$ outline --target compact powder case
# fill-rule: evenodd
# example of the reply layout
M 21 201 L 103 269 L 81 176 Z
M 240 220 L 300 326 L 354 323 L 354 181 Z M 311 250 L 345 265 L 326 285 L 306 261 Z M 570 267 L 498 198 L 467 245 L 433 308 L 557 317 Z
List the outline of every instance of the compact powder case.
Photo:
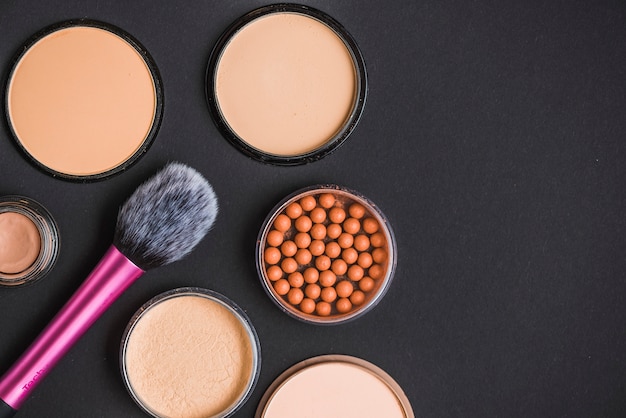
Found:
M 130 35 L 119 28 L 99 21 L 82 19 L 63 22 L 47 28 L 37 34 L 21 49 L 10 72 L 6 85 L 5 106 L 8 125 L 17 145 L 36 166 L 57 178 L 83 182 L 103 179 L 126 169 L 147 151 L 158 131 L 163 113 L 163 91 L 161 78 L 154 62 L 144 47 Z
M 308 6 L 293 4 L 274 4 L 251 11 L 234 22 L 220 37 L 211 54 L 206 77 L 206 94 L 211 116 L 222 134 L 243 153 L 259 161 L 279 165 L 297 165 L 315 161 L 329 154 L 342 144 L 354 129 L 362 113 L 367 93 L 367 78 L 364 60 L 355 41 L 343 26 L 329 15 Z
M 266 391 L 256 411 L 255 418 L 329 417 L 353 418 L 372 417 L 397 418 L 414 418 L 414 413 L 408 399 L 396 381 L 382 369 L 371 363 L 356 357 L 345 355 L 323 355 L 305 360 L 289 368 L 278 377 Z
M 42 278 L 51 270 L 57 261 L 60 245 L 60 238 L 57 225 L 48 210 L 34 200 L 24 196 L 10 195 L 0 197 L 0 285 L 10 287 L 33 283 Z
M 256 251 L 256 265 L 260 280 L 267 294 L 280 309 L 289 315 L 305 322 L 321 325 L 339 324 L 360 317 L 378 304 L 388 290 L 394 275 L 397 259 L 395 236 L 387 219 L 379 208 L 359 192 L 337 185 L 328 184 L 310 186 L 290 194 L 277 204 L 264 221 L 257 240 Z

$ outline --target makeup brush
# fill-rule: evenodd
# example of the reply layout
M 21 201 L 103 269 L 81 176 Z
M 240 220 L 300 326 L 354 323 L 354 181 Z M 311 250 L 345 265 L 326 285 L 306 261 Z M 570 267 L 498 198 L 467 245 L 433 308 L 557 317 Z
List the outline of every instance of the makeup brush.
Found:
M 218 211 L 217 199 L 211 186 L 196 170 L 179 163 L 170 163 L 139 187 L 121 207 L 118 216 L 113 243 L 99 263 L 80 287 L 28 349 L 0 379 L 0 418 L 12 417 L 36 386 L 71 347 L 123 292 L 146 271 L 179 260 L 190 252 L 206 234 L 214 222 Z

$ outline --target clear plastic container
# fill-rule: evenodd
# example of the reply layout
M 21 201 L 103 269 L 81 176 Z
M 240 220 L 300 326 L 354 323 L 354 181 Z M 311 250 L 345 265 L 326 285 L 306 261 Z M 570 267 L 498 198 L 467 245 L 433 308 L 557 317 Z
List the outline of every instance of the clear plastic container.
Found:
M 6 232 L 3 236 L 9 249 L 21 246 L 21 255 L 14 252 L 4 255 L 8 258 L 33 258 L 33 261 L 5 272 L 0 267 L 0 286 L 17 286 L 34 283 L 50 272 L 57 260 L 60 247 L 60 238 L 57 225 L 52 216 L 41 204 L 28 197 L 16 195 L 0 196 L 0 217 L 7 217 L 7 228 L 11 228 L 11 232 Z M 39 235 L 39 240 L 31 243 L 33 247 L 27 247 L 22 234 L 35 233 Z M 25 253 L 32 251 L 36 253 L 29 255 Z M 12 242 L 12 240 L 18 240 L 20 244 Z M 3 260 L 2 265 L 8 260 Z M 13 226 L 9 227 L 10 222 Z
M 376 306 L 388 290 L 394 275 L 397 259 L 395 236 L 387 219 L 377 206 L 357 192 L 334 184 L 308 186 L 289 195 L 276 205 L 265 220 L 258 237 L 256 248 L 256 265 L 261 282 L 268 295 L 279 308 L 292 317 L 310 323 L 322 325 L 343 323 L 361 316 Z
M 232 416 L 248 399 L 256 385 L 261 365 L 260 343 L 255 330 L 246 314 L 232 301 L 220 294 L 210 290 L 193 287 L 183 287 L 164 292 L 145 303 L 132 317 L 123 335 L 120 352 L 120 366 L 124 383 L 133 400 L 148 414 L 155 417 L 169 417 L 204 416 L 212 418 L 222 418 Z

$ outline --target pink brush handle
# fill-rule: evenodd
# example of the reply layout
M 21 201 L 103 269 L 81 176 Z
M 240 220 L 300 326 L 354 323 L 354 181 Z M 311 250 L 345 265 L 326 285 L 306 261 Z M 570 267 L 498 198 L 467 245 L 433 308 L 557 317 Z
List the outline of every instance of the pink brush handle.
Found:
M 100 262 L 77 291 L 27 350 L 0 379 L 0 399 L 15 411 L 21 406 L 30 393 L 72 346 L 107 309 L 144 271 L 135 265 L 112 245 Z

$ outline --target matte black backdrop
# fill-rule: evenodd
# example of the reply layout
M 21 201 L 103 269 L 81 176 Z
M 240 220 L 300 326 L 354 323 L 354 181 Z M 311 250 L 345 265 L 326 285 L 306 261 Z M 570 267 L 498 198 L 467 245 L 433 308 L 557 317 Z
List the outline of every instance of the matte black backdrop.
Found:
M 18 417 L 143 417 L 125 391 L 118 370 L 118 348 L 122 331 L 133 312 L 153 295 L 178 286 L 202 286 L 224 293 L 248 312 L 261 338 L 263 359 L 262 372 L 253 396 L 236 417 L 251 417 L 265 389 L 280 372 L 300 360 L 325 353 L 344 353 L 367 359 L 389 372 L 405 390 L 418 417 L 624 416 L 626 409 L 626 337 L 625 333 L 626 211 L 626 4 L 622 1 L 363 1 L 306 1 L 340 20 L 360 44 L 369 72 L 370 91 L 361 122 L 345 145 L 323 160 L 307 166 L 278 168 L 247 159 L 220 136 L 210 118 L 204 98 L 204 73 L 211 49 L 223 29 L 241 14 L 266 3 L 258 1 L 3 1 L 0 5 L 0 61 L 4 79 L 21 44 L 42 27 L 65 19 L 87 17 L 118 25 L 139 39 L 152 54 L 163 76 L 166 112 L 158 138 L 144 158 L 124 174 L 96 184 L 75 184 L 52 178 L 36 170 L 15 148 L 5 123 L 0 130 L 0 194 L 21 193 L 43 202 L 58 221 L 63 238 L 59 263 L 48 278 L 32 287 L 0 290 L 0 368 L 4 372 L 77 287 L 109 246 L 118 207 L 137 185 L 169 160 L 180 160 L 200 170 L 213 183 L 222 204 L 217 226 L 186 260 L 147 274 L 107 312 L 40 386 Z M 300 187 L 329 181 L 359 190 L 382 207 L 397 233 L 399 260 L 395 280 L 387 296 L 372 312 L 354 322 L 330 328 L 305 325 L 282 314 L 265 295 L 256 276 L 253 255 L 256 235 L 267 212 L 285 195 Z

